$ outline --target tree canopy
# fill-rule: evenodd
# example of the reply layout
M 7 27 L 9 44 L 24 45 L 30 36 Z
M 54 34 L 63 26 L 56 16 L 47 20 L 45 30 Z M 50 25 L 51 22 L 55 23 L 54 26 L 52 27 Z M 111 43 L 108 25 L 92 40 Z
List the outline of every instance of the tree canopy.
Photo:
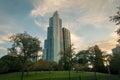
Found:
M 25 33 L 20 33 L 10 36 L 10 39 L 12 43 L 13 41 L 12 47 L 8 49 L 8 50 L 10 54 L 14 54 L 19 55 L 23 57 L 21 60 L 22 66 L 22 71 L 21 80 L 23 80 L 24 70 L 26 62 L 26 61 L 31 59 L 34 60 L 32 59 L 37 58 L 38 51 L 42 50 L 41 49 L 40 45 L 40 41 L 37 39 L 39 38 L 33 37 L 30 35 L 26 33 L 28 32 L 23 32 Z

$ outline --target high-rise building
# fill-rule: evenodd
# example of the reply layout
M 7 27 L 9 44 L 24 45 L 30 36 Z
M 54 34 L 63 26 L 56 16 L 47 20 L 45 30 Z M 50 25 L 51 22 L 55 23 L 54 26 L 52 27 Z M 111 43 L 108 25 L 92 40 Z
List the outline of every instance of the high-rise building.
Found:
M 60 52 L 65 50 L 71 42 L 69 41 L 71 41 L 70 38 L 70 34 L 69 30 L 68 30 L 65 28 L 62 29 L 62 21 L 59 16 L 58 12 L 56 11 L 53 15 L 49 20 L 49 25 L 47 33 L 47 38 L 44 43 L 44 44 L 43 59 L 49 61 L 53 61 L 58 62 L 60 58 Z
M 59 17 L 59 15 L 57 11 L 53 14 L 53 15 L 49 20 L 49 24 L 47 36 L 47 40 L 45 40 L 45 53 L 43 54 L 46 54 L 46 60 L 51 61 L 53 61 L 58 62 L 60 57 L 59 58 L 60 54 L 59 56 L 60 51 L 64 50 L 63 49 L 62 45 L 63 46 L 62 30 L 62 21 Z

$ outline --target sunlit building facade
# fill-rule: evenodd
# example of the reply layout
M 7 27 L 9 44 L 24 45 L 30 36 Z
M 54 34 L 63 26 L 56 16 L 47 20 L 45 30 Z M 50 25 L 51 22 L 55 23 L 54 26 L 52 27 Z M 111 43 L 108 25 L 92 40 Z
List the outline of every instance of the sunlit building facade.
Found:
M 49 26 L 47 32 L 47 38 L 44 42 L 44 46 L 43 57 L 44 60 L 51 61 L 59 62 L 60 56 L 60 52 L 65 50 L 68 46 L 67 44 L 70 44 L 70 33 L 68 29 L 64 28 L 62 28 L 62 21 L 59 16 L 58 12 L 56 11 L 53 15 L 49 20 Z

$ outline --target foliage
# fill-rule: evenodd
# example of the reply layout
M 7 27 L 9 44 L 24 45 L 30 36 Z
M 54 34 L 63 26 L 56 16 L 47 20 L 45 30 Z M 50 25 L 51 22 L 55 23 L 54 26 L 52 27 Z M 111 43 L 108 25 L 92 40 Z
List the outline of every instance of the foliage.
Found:
M 82 64 L 74 64 L 73 67 L 75 71 L 80 71 L 84 70 L 84 65 Z
M 35 37 L 30 36 L 30 35 L 25 32 L 23 33 L 19 33 L 15 35 L 12 35 L 10 38 L 11 42 L 13 42 L 12 48 L 7 49 L 10 51 L 8 52 L 15 53 L 19 54 L 23 56 L 24 56 L 25 59 L 35 56 L 34 54 L 38 52 L 41 48 L 40 47 L 40 41 Z
M 115 23 L 117 24 L 115 25 L 120 25 L 120 7 L 117 7 L 118 10 L 116 14 L 112 16 L 110 16 L 110 20 L 114 22 Z
M 50 69 L 50 65 L 51 67 L 52 65 L 50 62 L 42 60 L 41 58 L 39 61 L 35 62 L 33 66 L 33 70 L 38 71 L 45 71 Z
M 79 51 L 75 56 L 75 57 L 77 64 L 81 64 L 85 67 L 83 68 L 88 67 L 86 65 L 88 62 L 89 54 L 89 50 L 81 50 L 83 51 Z
M 114 53 L 112 58 L 110 62 L 110 68 L 112 72 L 113 73 L 118 74 L 119 73 L 120 75 L 120 53 Z
M 119 73 L 120 75 L 120 53 L 113 53 L 113 57 L 111 59 L 110 64 L 110 68 L 113 74 L 114 73 Z M 110 20 L 114 22 L 116 25 L 120 26 L 120 7 L 117 7 L 118 10 L 115 15 L 111 16 L 110 15 Z M 120 27 L 119 27 L 116 32 L 117 32 L 117 33 L 119 37 L 118 42 L 120 47 Z
M 14 53 L 12 54 L 17 54 L 23 56 L 23 59 L 21 59 L 22 69 L 22 71 L 21 80 L 23 80 L 24 70 L 26 63 L 27 60 L 32 59 L 35 57 L 37 57 L 37 54 L 40 49 L 41 49 L 40 46 L 40 41 L 35 37 L 30 36 L 30 35 L 25 32 L 23 33 L 19 33 L 11 36 L 10 38 L 11 42 L 13 42 L 12 48 L 9 48 L 8 50 L 10 54 Z
M 115 15 L 111 16 L 110 17 L 110 21 L 113 21 L 116 25 L 120 25 L 120 7 L 117 7 L 118 10 Z M 120 38 L 120 26 L 116 31 L 118 35 Z M 119 37 L 118 41 L 119 45 L 120 43 L 120 39 Z
M 94 70 L 98 71 L 99 72 L 105 72 L 103 71 L 107 72 L 106 71 L 103 61 L 103 57 L 102 55 L 103 53 L 102 52 L 97 45 L 94 46 L 89 48 L 90 52 L 90 61 L 93 65 Z
M 0 73 L 8 72 L 19 71 L 21 67 L 20 62 L 20 58 L 15 56 L 12 56 L 7 55 L 3 56 L 0 60 Z
M 65 51 L 60 52 L 61 58 L 59 62 L 60 65 L 63 65 L 64 70 L 68 70 L 72 68 L 70 67 L 72 67 L 74 58 L 73 58 L 75 54 L 74 49 L 72 46 L 74 45 L 69 46 Z
M 103 58 L 102 54 L 104 54 L 102 52 L 97 45 L 90 47 L 86 50 L 81 50 L 83 51 L 78 52 L 78 54 L 76 54 L 76 60 L 79 64 L 83 64 L 85 67 L 84 66 L 85 69 L 89 67 L 90 65 L 93 66 L 93 70 L 95 70 L 99 72 L 101 72 L 105 71 L 105 68 L 103 62 Z

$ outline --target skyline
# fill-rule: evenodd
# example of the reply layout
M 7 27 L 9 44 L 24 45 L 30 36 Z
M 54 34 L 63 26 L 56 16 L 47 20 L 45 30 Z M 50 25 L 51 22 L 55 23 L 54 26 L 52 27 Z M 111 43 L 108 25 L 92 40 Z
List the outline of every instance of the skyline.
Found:
M 8 54 L 7 53 L 6 49 L 12 46 L 8 39 L 9 36 L 16 33 L 20 33 L 26 31 L 31 35 L 34 36 L 38 37 L 42 42 L 42 48 L 43 46 L 43 42 L 47 35 L 48 19 L 53 15 L 51 14 L 57 10 L 57 12 L 58 10 L 61 18 L 62 18 L 63 22 L 63 27 L 67 28 L 70 30 L 71 34 L 71 40 L 75 47 L 79 50 L 90 45 L 97 44 L 101 45 L 103 49 L 103 50 L 107 50 L 115 46 L 115 40 L 114 40 L 116 36 L 114 33 L 115 29 L 115 24 L 109 21 L 109 16 L 114 15 L 117 10 L 116 7 L 119 6 L 120 0 L 105 0 L 107 1 L 101 0 L 75 0 L 77 1 L 71 0 L 67 1 L 67 0 L 24 0 L 15 0 L 11 1 L 7 0 L 0 0 L 0 25 L 0 57 L 6 54 Z

